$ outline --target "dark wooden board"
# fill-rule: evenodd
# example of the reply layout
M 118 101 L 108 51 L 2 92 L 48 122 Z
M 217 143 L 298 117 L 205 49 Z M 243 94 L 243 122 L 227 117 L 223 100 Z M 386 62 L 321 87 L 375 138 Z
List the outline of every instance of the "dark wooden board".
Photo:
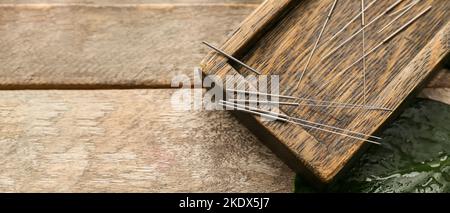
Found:
M 353 33 L 360 29 L 361 23 L 356 21 L 334 41 L 317 49 L 301 87 L 296 88 L 301 72 L 333 1 L 329 0 L 318 1 L 308 0 L 297 1 L 283 0 L 267 0 L 237 29 L 233 36 L 220 48 L 266 74 L 280 75 L 280 94 L 325 100 L 363 104 L 362 79 L 362 62 L 346 72 L 338 75 L 339 71 L 362 56 L 362 36 L 357 37 L 331 58 L 322 62 L 320 57 L 338 45 Z M 282 112 L 292 116 L 356 131 L 367 134 L 374 134 L 400 110 L 405 100 L 441 67 L 442 61 L 449 55 L 450 33 L 449 15 L 450 1 L 444 0 L 429 0 L 421 2 L 397 21 L 392 27 L 382 33 L 376 32 L 394 18 L 386 16 L 366 29 L 366 49 L 370 50 L 385 38 L 428 6 L 433 5 L 431 10 L 367 58 L 367 104 L 394 109 L 394 112 L 308 107 L 281 107 Z M 317 182 L 330 183 L 344 167 L 363 147 L 364 143 L 360 141 L 280 122 L 262 122 L 256 117 L 238 113 L 239 117 L 277 153 L 292 168 Z M 360 12 L 360 1 L 339 1 L 321 41 L 326 41 L 353 17 Z M 216 74 L 222 77 L 226 75 L 250 75 L 245 69 L 232 67 L 224 57 L 212 52 L 202 62 L 203 71 L 207 74 Z M 380 1 L 366 12 L 367 23 L 392 4 L 394 0 Z M 396 10 L 406 5 L 410 1 L 404 1 Z M 311 72 L 312 67 L 319 67 Z

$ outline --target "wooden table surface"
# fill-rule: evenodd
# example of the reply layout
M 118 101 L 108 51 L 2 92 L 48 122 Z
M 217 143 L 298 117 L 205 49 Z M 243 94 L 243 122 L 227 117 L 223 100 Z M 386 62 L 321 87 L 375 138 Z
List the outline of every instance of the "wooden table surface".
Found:
M 0 0 L 0 146 L 0 192 L 289 192 L 293 190 L 294 173 L 286 166 L 232 116 L 226 112 L 180 112 L 171 108 L 170 99 L 175 89 L 169 89 L 172 77 L 184 73 L 192 78 L 193 70 L 209 50 L 200 44 L 204 40 L 219 44 L 257 7 L 262 0 L 132 0 L 127 2 L 116 0 Z M 438 79 L 421 96 L 449 103 L 448 71 L 443 71 Z

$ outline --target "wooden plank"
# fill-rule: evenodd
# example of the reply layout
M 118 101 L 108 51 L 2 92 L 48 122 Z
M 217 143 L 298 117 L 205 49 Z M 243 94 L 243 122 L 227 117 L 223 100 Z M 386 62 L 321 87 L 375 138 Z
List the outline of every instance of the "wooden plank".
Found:
M 433 100 L 444 103 L 450 105 L 450 88 L 426 88 L 419 93 L 419 97 Z
M 253 41 L 258 39 L 260 35 L 264 33 L 264 29 L 268 27 L 271 23 L 275 22 L 277 18 L 284 12 L 281 11 L 287 10 L 291 6 L 292 2 L 289 0 L 281 0 L 277 1 L 266 1 L 244 20 L 243 24 L 242 24 L 236 29 L 234 31 L 231 38 L 227 40 L 221 49 L 227 53 L 236 56 L 240 55 L 242 51 L 252 43 Z M 214 52 L 210 52 L 208 56 L 201 62 L 202 69 L 207 71 L 217 69 L 215 62 L 221 60 L 223 67 L 223 63 L 226 62 L 226 58 Z
M 427 84 L 426 88 L 450 88 L 450 70 L 446 69 L 443 69 L 437 73 L 435 77 L 433 77 L 431 81 Z
M 321 61 L 320 58 L 342 42 L 361 27 L 357 21 L 337 39 L 318 49 L 301 87 L 296 88 L 302 70 L 332 3 L 332 0 L 322 1 L 305 0 L 301 1 L 275 1 L 269 0 L 262 4 L 257 11 L 239 27 L 249 32 L 256 32 L 250 36 L 246 33 L 236 33 L 221 47 L 266 75 L 280 75 L 280 93 L 298 97 L 308 97 L 323 100 L 363 104 L 361 64 L 356 66 L 344 73 L 339 72 L 362 56 L 361 37 L 356 38 L 328 60 Z M 448 56 L 449 50 L 450 26 L 448 12 L 450 8 L 450 1 L 430 0 L 423 1 L 408 14 L 400 18 L 393 27 L 380 34 L 376 31 L 388 23 L 393 18 L 383 18 L 370 27 L 366 29 L 367 45 L 369 50 L 377 45 L 397 29 L 422 11 L 429 5 L 433 5 L 431 11 L 372 54 L 367 58 L 368 76 L 368 104 L 397 109 L 410 94 L 441 65 L 442 61 Z M 306 130 L 294 125 L 277 122 L 262 122 L 252 116 L 241 118 L 251 124 L 253 131 L 262 138 L 270 137 L 271 148 L 294 169 L 323 183 L 331 182 L 356 153 L 365 145 L 360 141 L 312 130 Z M 373 134 L 396 113 L 377 111 L 333 109 L 309 107 L 283 107 L 282 112 L 292 116 L 356 131 L 366 134 Z M 360 11 L 360 1 L 355 1 L 345 4 L 339 3 L 322 40 L 326 41 Z M 224 56 L 211 52 L 203 61 L 202 66 L 207 74 L 216 74 L 222 77 L 226 75 L 250 75 L 244 68 L 232 69 Z M 377 3 L 366 13 L 368 20 L 372 20 L 394 2 L 390 0 Z M 263 16 L 265 20 L 276 20 L 267 25 L 255 25 Z M 294 6 L 284 7 L 290 4 Z
M 53 5 L 28 5 L 15 6 L 0 4 L 0 59 L 0 89 L 67 88 L 129 88 L 148 87 L 153 88 L 170 87 L 172 77 L 181 74 L 191 76 L 208 49 L 201 45 L 202 40 L 221 41 L 255 8 L 254 4 L 231 4 L 208 4 L 184 5 L 154 4 L 125 6 Z
M 433 100 L 448 104 L 450 105 L 450 72 L 448 69 L 444 69 L 440 71 L 439 71 L 435 77 L 426 85 L 426 88 L 421 91 L 419 95 L 420 98 L 424 98 Z
M 102 5 L 109 4 L 107 5 L 114 4 L 122 4 L 120 5 L 129 4 L 156 4 L 154 3 L 161 4 L 205 4 L 228 3 L 226 4 L 235 3 L 246 4 L 250 3 L 259 4 L 264 0 L 129 0 L 125 1 L 121 0 L 0 0 L 0 4 L 89 4 Z
M 0 91 L 0 146 L 2 147 L 0 157 L 0 191 L 5 192 L 289 192 L 293 190 L 294 173 L 256 139 L 253 135 L 227 112 L 178 111 L 172 108 L 171 101 L 172 90 L 93 90 L 89 91 L 67 90 L 27 90 Z

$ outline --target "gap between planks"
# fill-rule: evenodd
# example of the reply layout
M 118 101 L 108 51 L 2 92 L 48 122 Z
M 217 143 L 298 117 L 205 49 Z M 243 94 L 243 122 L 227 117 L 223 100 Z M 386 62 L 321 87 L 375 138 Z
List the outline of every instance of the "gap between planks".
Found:
M 132 85 L 110 84 L 81 84 L 77 85 L 67 84 L 19 84 L 15 85 L 0 85 L 0 91 L 3 90 L 129 90 L 152 89 L 179 89 L 183 87 L 171 87 L 171 85 L 165 84 L 140 85 Z M 191 88 L 194 89 L 193 85 Z
M 117 84 L 12 84 L 10 85 L 0 85 L 0 91 L 3 90 L 112 90 L 129 89 L 127 90 L 136 89 L 179 89 L 183 87 L 173 87 L 168 84 L 137 85 Z M 450 71 L 446 68 L 439 71 L 434 78 L 430 80 L 428 84 L 423 88 L 429 91 L 435 89 L 450 88 L 450 83 L 448 83 L 448 79 L 450 79 Z M 194 84 L 190 87 L 194 90 Z M 193 81 L 193 79 L 190 80 Z

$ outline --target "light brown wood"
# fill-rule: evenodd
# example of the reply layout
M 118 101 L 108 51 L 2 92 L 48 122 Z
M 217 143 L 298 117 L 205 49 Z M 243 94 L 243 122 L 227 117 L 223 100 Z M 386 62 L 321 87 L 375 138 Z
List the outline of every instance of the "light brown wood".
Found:
M 270 0 L 263 3 L 257 12 L 252 14 L 222 47 L 222 48 L 263 73 L 280 76 L 280 93 L 298 97 L 309 97 L 317 99 L 362 104 L 363 97 L 362 88 L 362 72 L 361 65 L 355 66 L 346 73 L 338 72 L 361 57 L 361 37 L 356 38 L 335 55 L 328 60 L 322 62 L 319 58 L 342 42 L 361 27 L 357 21 L 336 40 L 318 49 L 301 87 L 296 88 L 303 67 L 329 10 L 333 0 L 321 1 L 306 0 L 300 1 L 280 1 Z M 432 73 L 438 69 L 449 52 L 450 25 L 448 12 L 450 8 L 450 2 L 442 0 L 423 1 L 407 15 L 402 17 L 392 28 L 380 34 L 375 32 L 391 20 L 385 17 L 366 30 L 367 50 L 373 48 L 389 35 L 428 6 L 433 6 L 430 12 L 396 36 L 388 43 L 367 58 L 368 76 L 368 104 L 400 110 L 400 106 Z M 330 183 L 364 145 L 361 141 L 312 130 L 306 131 L 298 126 L 277 122 L 262 122 L 251 116 L 239 115 L 253 131 L 268 142 L 271 148 L 293 168 L 309 177 L 313 177 L 323 183 Z M 288 107 L 284 106 L 280 109 L 288 115 L 356 131 L 367 134 L 375 134 L 395 113 L 378 111 L 331 109 L 308 107 Z M 360 3 L 356 1 L 338 4 L 322 40 L 326 41 L 355 15 L 360 12 Z M 224 57 L 215 53 L 211 53 L 203 60 L 202 67 L 207 74 L 216 74 L 222 77 L 226 75 L 250 75 L 244 68 L 233 69 Z M 375 17 L 395 1 L 379 1 L 366 13 L 367 17 Z
M 427 84 L 426 88 L 450 88 L 450 70 L 446 69 L 443 69 L 437 73 L 435 77 L 434 76 L 428 84 Z
M 426 88 L 419 93 L 419 97 L 433 100 L 444 103 L 450 105 L 450 88 Z
M 293 173 L 287 169 L 242 126 L 225 112 L 207 112 L 181 113 L 170 110 L 168 98 L 172 91 L 161 90 L 77 91 L 0 91 L 0 125 L 0 143 L 4 148 L 0 160 L 0 191 L 31 192 L 207 192 L 268 192 L 273 191 L 288 192 L 293 188 Z M 174 72 L 189 75 L 207 49 L 199 44 L 203 40 L 221 43 L 228 33 L 256 7 L 260 0 L 134 0 L 125 2 L 114 0 L 0 0 L 0 47 L 14 47 L 0 53 L 0 61 L 16 63 L 0 66 L 0 88 L 110 88 L 169 87 Z M 439 74 L 419 96 L 448 103 L 450 90 L 441 88 L 448 84 L 445 75 Z M 263 31 L 242 27 L 233 33 L 242 35 L 243 40 L 255 40 Z M 267 16 L 252 23 L 261 28 L 268 25 L 279 10 L 267 10 Z M 246 43 L 228 45 L 235 55 L 244 55 Z M 147 40 L 140 41 L 138 36 L 126 36 L 136 34 L 151 41 L 159 52 L 145 49 Z M 299 133 L 298 138 L 309 137 L 302 128 L 288 127 Z M 144 69 L 135 62 L 152 64 Z M 284 137 L 283 132 L 273 130 L 272 134 Z M 143 54 L 142 58 L 132 58 L 136 52 Z M 116 56 L 110 52 L 110 46 L 115 46 Z M 289 5 L 281 1 L 280 11 Z M 168 159 L 164 156 L 179 156 L 175 159 Z M 163 36 L 157 33 L 174 31 Z M 176 62 L 171 64 L 164 64 L 167 60 Z M 109 25 L 102 25 L 107 18 Z
M 239 27 L 232 32 L 232 37 L 227 40 L 221 49 L 227 53 L 235 56 L 239 56 L 243 52 L 245 51 L 245 47 L 249 46 L 253 41 L 258 39 L 264 32 L 264 30 L 282 14 L 284 10 L 286 10 L 291 6 L 292 2 L 289 0 L 284 0 L 274 1 L 268 0 L 270 1 L 264 1 L 253 13 L 249 15 Z M 214 52 L 210 52 L 206 58 L 201 62 L 202 69 L 207 71 L 217 69 L 215 66 L 217 66 L 215 62 L 220 60 L 222 63 L 221 65 L 227 60 L 222 56 Z
M 84 4 L 103 5 L 107 4 L 108 5 L 115 4 L 119 5 L 130 4 L 156 4 L 154 3 L 163 4 L 199 4 L 199 3 L 203 4 L 208 3 L 206 4 L 229 3 L 241 3 L 239 4 L 246 3 L 244 4 L 252 3 L 259 4 L 264 0 L 125 0 L 67 0 L 0 0 L 0 4 Z
M 2 63 L 0 67 L 0 89 L 61 88 L 135 88 L 139 87 L 152 88 L 169 87 L 173 76 L 183 74 L 192 77 L 193 71 L 208 50 L 200 42 L 204 40 L 220 42 L 251 12 L 257 7 L 253 4 L 245 4 L 223 3 L 228 1 L 210 1 L 223 4 L 198 4 L 190 5 L 152 4 L 129 6 L 104 6 L 96 1 L 96 5 L 36 5 L 30 4 L 15 6 L 0 4 L 0 59 Z M 189 3 L 194 1 L 178 1 Z
M 81 91 L 77 90 L 55 91 L 50 90 L 32 91 L 0 91 L 0 147 L 0 192 L 289 192 L 293 190 L 294 173 L 263 145 L 244 127 L 227 112 L 176 111 L 171 105 L 171 96 L 175 90 L 103 90 Z
M 421 91 L 419 95 L 420 98 L 424 98 L 433 100 L 441 102 L 450 105 L 450 72 L 448 69 L 444 69 L 440 71 L 439 71 L 435 77 L 427 84 L 426 88 Z

